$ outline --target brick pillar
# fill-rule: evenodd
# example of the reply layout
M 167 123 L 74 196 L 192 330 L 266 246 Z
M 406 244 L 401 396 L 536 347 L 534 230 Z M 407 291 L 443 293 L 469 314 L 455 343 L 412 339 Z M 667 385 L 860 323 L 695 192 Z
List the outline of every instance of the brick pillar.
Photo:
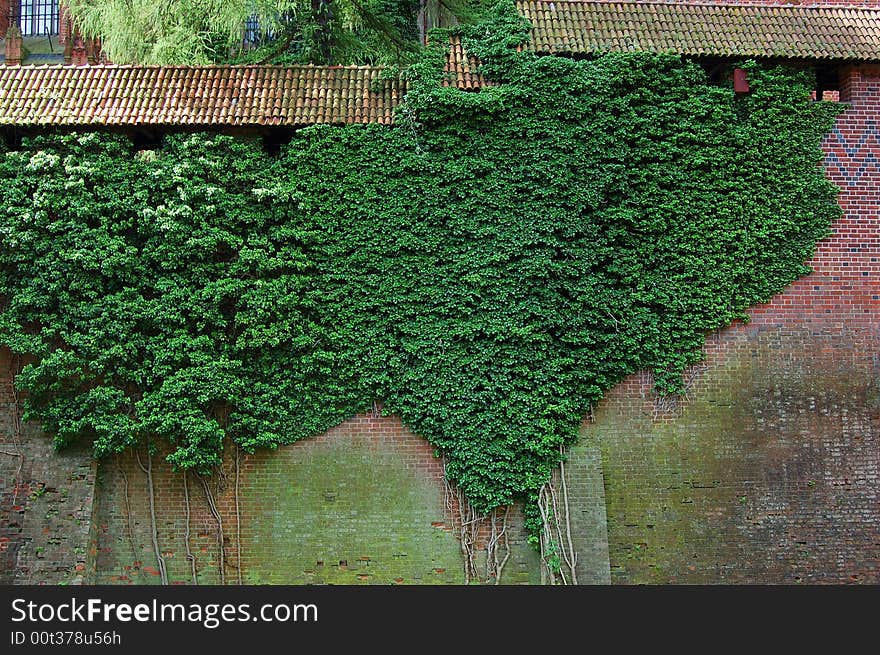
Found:
M 89 65 L 95 65 L 99 63 L 100 51 L 100 45 L 97 39 L 86 39 L 85 44 L 87 61 Z
M 84 66 L 88 65 L 88 61 L 86 49 L 82 39 L 78 37 L 72 38 L 73 44 L 71 50 L 71 63 L 76 66 Z
M 59 13 L 59 44 L 65 45 L 69 42 L 72 29 L 71 21 L 66 2 L 60 2 Z M 1 3 L 4 0 L 0 0 Z
M 9 24 L 9 0 L 0 0 L 0 38 L 5 37 Z
M 65 65 L 71 65 L 73 61 L 73 39 L 68 37 L 64 43 L 63 54 L 63 60 Z
M 862 65 L 851 65 L 843 67 L 839 73 L 840 89 L 840 100 L 863 106 L 871 106 L 876 109 L 880 101 L 878 94 L 877 84 L 880 77 L 880 64 L 864 64 Z
M 15 66 L 20 65 L 23 57 L 23 41 L 21 33 L 17 25 L 13 24 L 8 29 L 6 34 L 5 49 L 5 62 L 7 66 Z

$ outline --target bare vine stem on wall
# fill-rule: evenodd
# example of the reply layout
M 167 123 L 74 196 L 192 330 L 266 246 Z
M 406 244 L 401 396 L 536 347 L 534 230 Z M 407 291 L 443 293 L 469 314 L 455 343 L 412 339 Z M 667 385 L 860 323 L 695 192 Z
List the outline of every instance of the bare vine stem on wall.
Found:
M 474 509 L 461 489 L 452 485 L 444 474 L 445 494 L 445 502 L 448 516 L 452 517 L 458 529 L 456 537 L 459 542 L 463 563 L 465 583 L 500 584 L 503 570 L 509 559 L 511 554 L 508 538 L 508 522 L 511 506 L 494 508 L 488 515 L 481 515 Z M 477 562 L 480 534 L 484 527 L 488 530 L 489 536 L 485 547 L 486 557 L 482 571 Z
M 208 505 L 211 512 L 217 524 L 218 531 L 219 563 L 220 585 L 226 585 L 225 574 L 225 543 L 222 519 L 216 506 L 212 492 L 206 478 L 200 475 L 199 477 L 202 483 Z
M 157 561 L 161 581 L 163 585 L 168 585 L 169 582 L 164 558 L 161 553 L 158 541 L 158 532 L 155 505 L 155 495 L 154 484 L 152 474 L 152 457 L 149 451 L 149 442 L 147 445 L 147 464 L 146 468 L 142 463 L 138 451 L 135 449 L 135 455 L 139 466 L 145 474 L 147 478 L 149 503 L 151 523 L 151 535 L 154 551 Z
M 24 456 L 21 443 L 21 419 L 20 406 L 18 394 L 15 384 L 15 379 L 20 370 L 20 355 L 14 355 L 10 357 L 9 372 L 10 387 L 12 402 L 12 435 L 15 452 L 3 451 L 5 454 L 18 458 L 18 465 L 14 476 L 12 506 L 17 505 L 18 494 L 20 490 L 22 473 L 24 461 Z
M 578 584 L 576 568 L 577 566 L 578 555 L 574 546 L 572 536 L 570 503 L 569 500 L 568 487 L 563 448 L 564 447 L 560 446 L 560 475 L 563 499 L 563 510 L 565 522 L 565 532 L 567 545 L 566 556 L 566 560 L 569 566 L 571 572 L 572 584 L 576 585 Z
M 474 550 L 479 529 L 479 517 L 467 501 L 460 489 L 452 486 L 444 475 L 446 505 L 448 516 L 454 516 L 453 522 L 457 523 L 458 531 L 457 537 L 460 547 L 464 569 L 465 584 L 469 584 L 478 579 L 477 575 Z
M 539 543 L 542 563 L 542 583 L 547 584 L 578 585 L 577 570 L 578 556 L 573 542 L 567 476 L 564 461 L 561 461 L 559 471 L 561 498 L 552 480 L 541 487 L 538 496 L 538 506 L 542 521 Z
M 503 570 L 510 557 L 511 552 L 507 535 L 508 520 L 511 506 L 504 506 L 503 515 L 500 508 L 495 508 L 490 515 L 491 535 L 487 543 L 487 580 L 497 585 L 501 583 Z M 499 555 L 503 550 L 503 555 Z

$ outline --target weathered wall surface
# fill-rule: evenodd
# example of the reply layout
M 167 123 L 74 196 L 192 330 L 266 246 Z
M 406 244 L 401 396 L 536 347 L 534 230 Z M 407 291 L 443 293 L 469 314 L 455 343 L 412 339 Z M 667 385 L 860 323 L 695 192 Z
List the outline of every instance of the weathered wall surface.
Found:
M 55 454 L 51 439 L 30 424 L 21 425 L 16 418 L 16 399 L 11 383 L 11 362 L 7 349 L 0 349 L 0 584 L 76 584 L 82 582 L 87 566 L 87 550 L 94 487 L 95 465 L 86 449 L 78 448 Z
M 0 0 L 0 38 L 5 37 L 9 26 L 9 17 L 10 13 L 9 0 Z
M 687 396 L 676 403 L 653 396 L 649 375 L 634 375 L 609 393 L 571 452 L 568 467 L 579 580 L 586 583 L 875 583 L 880 582 L 880 448 L 880 131 L 880 66 L 845 70 L 840 97 L 852 103 L 825 141 L 827 175 L 839 185 L 844 216 L 817 249 L 812 272 L 763 306 L 753 308 L 749 325 L 737 324 L 709 338 L 705 363 L 692 371 Z M 158 548 L 172 584 L 225 582 L 268 583 L 455 583 L 464 580 L 453 512 L 448 506 L 441 464 L 428 444 L 392 418 L 362 415 L 317 437 L 273 451 L 227 458 L 222 474 L 206 482 L 217 512 L 211 511 L 202 480 L 170 471 L 158 455 L 139 461 L 131 454 L 101 463 L 94 486 L 94 467 L 85 451 L 53 454 L 50 440 L 30 425 L 15 429 L 9 355 L 0 352 L 0 583 L 76 583 L 85 573 L 89 582 L 143 584 L 160 582 Z M 512 513 L 510 531 L 513 553 L 503 573 L 504 583 L 540 582 L 536 556 L 526 545 L 519 512 Z M 152 471 L 153 509 L 144 467 Z
M 880 217 L 880 142 L 877 125 L 880 108 L 880 67 L 845 70 L 840 96 L 851 104 L 825 142 L 827 175 L 841 187 L 839 201 L 844 213 L 811 262 L 814 271 L 768 303 L 752 310 L 750 324 L 732 326 L 707 341 L 705 364 L 694 370 L 689 395 L 676 407 L 653 396 L 648 375 L 633 376 L 613 391 L 599 407 L 595 423 L 585 426 L 581 448 L 590 443 L 601 449 L 606 493 L 611 571 L 614 582 L 775 583 L 820 582 L 874 582 L 880 581 L 880 506 L 877 487 L 880 482 Z
M 574 447 L 569 448 L 564 465 L 569 503 L 569 518 L 573 546 L 577 556 L 576 571 L 578 585 L 606 585 L 611 583 L 606 507 L 606 501 L 601 449 L 595 441 L 581 438 Z M 553 481 L 559 493 L 562 488 L 558 471 Z
M 426 441 L 412 434 L 395 417 L 359 415 L 315 438 L 270 451 L 239 455 L 237 469 L 234 455 L 227 458 L 222 474 L 208 481 L 221 523 L 211 514 L 201 480 L 190 474 L 186 490 L 182 473 L 173 473 L 154 456 L 152 468 L 156 539 L 172 584 L 192 583 L 194 566 L 199 583 L 220 582 L 219 526 L 224 531 L 223 568 L 226 583 L 273 584 L 461 584 L 465 579 L 453 511 L 448 506 L 441 462 Z M 102 464 L 98 478 L 94 583 L 151 584 L 161 579 L 153 542 L 149 486 L 144 469 L 148 463 L 143 452 L 140 463 L 130 454 Z M 513 512 L 509 528 L 511 557 L 502 574 L 502 583 L 532 583 L 541 581 L 536 554 L 527 546 L 520 513 Z M 187 558 L 187 531 L 191 557 Z
M 611 573 L 615 583 L 762 583 L 877 582 L 880 578 L 880 448 L 880 391 L 877 386 L 880 370 L 876 360 L 877 335 L 849 334 L 818 337 L 811 331 L 762 326 L 723 333 L 687 399 L 671 410 L 652 400 L 649 380 L 643 378 L 617 390 L 598 410 L 595 422 L 585 427 L 583 440 L 601 447 L 606 488 Z

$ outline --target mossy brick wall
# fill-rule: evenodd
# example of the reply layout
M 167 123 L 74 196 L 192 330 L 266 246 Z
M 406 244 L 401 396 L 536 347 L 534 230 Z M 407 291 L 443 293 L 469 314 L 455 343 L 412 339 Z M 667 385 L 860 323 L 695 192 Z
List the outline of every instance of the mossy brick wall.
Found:
M 606 491 L 611 572 L 614 583 L 719 583 L 877 582 L 880 562 L 880 524 L 877 398 L 876 371 L 866 334 L 818 337 L 810 330 L 756 327 L 735 335 L 725 332 L 680 407 L 670 408 L 653 400 L 647 376 L 631 386 L 619 388 L 596 412 L 596 422 L 586 426 L 581 441 L 601 447 Z
M 738 324 L 713 336 L 706 345 L 707 361 L 690 372 L 688 395 L 677 404 L 654 396 L 648 374 L 634 375 L 616 388 L 597 409 L 594 423 L 586 424 L 579 449 L 594 447 L 602 449 L 612 581 L 628 583 L 875 583 L 880 581 L 880 443 L 880 167 L 880 140 L 876 124 L 880 115 L 880 68 L 864 66 L 843 71 L 841 98 L 851 103 L 825 141 L 827 175 L 841 187 L 839 201 L 845 212 L 810 262 L 815 271 L 752 312 L 749 325 Z
M 463 568 L 453 511 L 448 507 L 441 462 L 427 442 L 408 431 L 396 417 L 362 414 L 312 439 L 270 451 L 239 455 L 238 474 L 232 454 L 225 459 L 222 476 L 214 476 L 209 483 L 223 525 L 225 581 L 246 584 L 462 584 Z M 95 515 L 97 559 L 93 583 L 151 584 L 161 581 L 152 542 L 147 478 L 141 467 L 148 463 L 142 453 L 140 466 L 131 454 L 101 463 L 98 478 L 98 499 Z M 182 473 L 172 473 L 158 455 L 153 458 L 154 501 L 158 541 L 172 585 L 192 582 L 192 562 L 186 555 L 187 511 Z M 190 548 L 200 583 L 220 582 L 219 526 L 210 512 L 200 479 L 188 476 Z M 520 511 L 513 511 L 510 524 L 511 557 L 501 577 L 504 583 L 535 583 L 541 579 L 536 555 L 526 543 Z
M 81 448 L 55 454 L 51 440 L 30 423 L 15 427 L 15 399 L 11 382 L 12 365 L 8 350 L 0 348 L 0 584 L 77 584 L 82 582 L 89 564 L 87 548 L 90 528 L 96 466 L 89 451 Z
M 851 103 L 825 141 L 827 175 L 840 186 L 843 215 L 811 261 L 815 270 L 763 306 L 753 308 L 749 325 L 738 324 L 709 338 L 706 363 L 690 372 L 688 395 L 678 403 L 654 397 L 647 374 L 634 375 L 608 394 L 568 459 L 581 582 L 878 582 L 878 435 L 880 431 L 880 321 L 880 147 L 877 125 L 880 114 L 880 67 L 862 66 L 843 71 L 841 97 Z M 244 582 L 454 582 L 462 580 L 454 526 L 446 507 L 440 465 L 427 443 L 407 431 L 396 419 L 360 416 L 315 439 L 240 459 L 237 477 L 233 458 L 227 458 L 223 475 L 210 480 L 224 528 L 225 577 L 234 583 L 240 573 Z M 53 454 L 50 440 L 27 424 L 17 436 L 12 429 L 11 388 L 7 372 L 0 382 L 3 408 L 0 480 L 0 582 L 75 582 L 93 565 L 89 582 L 158 583 L 145 475 L 131 455 L 100 464 L 92 513 L 92 464 L 84 451 Z M 219 582 L 220 549 L 216 519 L 209 512 L 200 480 L 189 476 L 190 519 L 187 523 L 183 479 L 155 459 L 154 464 L 157 537 L 173 584 L 192 580 L 186 553 L 186 530 L 200 582 Z M 539 580 L 534 554 L 526 548 L 517 514 L 513 525 L 514 556 L 504 572 L 508 583 Z M 0 371 L 9 371 L 8 357 L 3 354 Z M 20 474 L 18 452 L 25 455 Z
M 95 584 L 158 584 L 162 581 L 153 544 L 153 525 L 148 478 L 144 470 L 149 468 L 153 483 L 153 505 L 156 539 L 168 573 L 169 583 L 180 584 L 192 581 L 192 563 L 187 558 L 187 526 L 189 530 L 189 548 L 197 567 L 198 583 L 215 584 L 220 582 L 219 571 L 220 551 L 218 526 L 210 510 L 202 479 L 190 474 L 185 488 L 183 473 L 174 473 L 157 452 L 149 461 L 143 450 L 137 457 L 133 452 L 102 460 L 99 464 L 96 483 L 92 548 L 96 566 L 87 582 Z M 228 490 L 224 479 L 219 477 L 204 480 L 217 504 L 222 505 Z M 234 531 L 223 533 L 227 548 L 235 535 Z
M 571 527 L 572 543 L 577 556 L 576 571 L 578 583 L 587 585 L 602 584 L 606 585 L 611 583 L 606 509 L 605 486 L 602 465 L 602 451 L 595 442 L 581 439 L 574 447 L 569 448 L 564 466 L 569 504 L 569 520 Z M 559 469 L 554 474 L 553 483 L 558 491 L 562 491 L 562 482 Z

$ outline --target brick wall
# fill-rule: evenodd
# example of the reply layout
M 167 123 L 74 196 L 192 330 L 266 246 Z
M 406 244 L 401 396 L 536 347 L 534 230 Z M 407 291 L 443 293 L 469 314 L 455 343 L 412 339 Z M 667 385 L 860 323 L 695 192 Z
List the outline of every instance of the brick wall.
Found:
M 62 1 L 59 8 L 59 35 L 58 40 L 60 45 L 66 45 L 71 36 L 72 26 L 69 11 L 66 3 Z
M 712 336 L 706 346 L 706 361 L 691 372 L 688 396 L 678 403 L 655 398 L 648 374 L 632 376 L 613 391 L 600 406 L 594 423 L 585 425 L 579 449 L 597 446 L 602 452 L 611 574 L 614 582 L 873 583 L 880 581 L 880 503 L 877 498 L 880 475 L 880 176 L 877 121 L 880 116 L 880 67 L 853 67 L 843 72 L 841 98 L 851 103 L 824 142 L 827 175 L 841 187 L 839 201 L 844 213 L 810 263 L 815 270 L 766 304 L 752 309 L 749 325 L 737 324 Z
M 77 584 L 83 580 L 89 562 L 87 549 L 94 489 L 95 465 L 86 449 L 76 448 L 59 453 L 54 452 L 51 439 L 31 424 L 19 425 L 16 419 L 16 405 L 11 383 L 11 362 L 7 349 L 0 349 L 0 584 Z
M 9 0 L 0 0 L 0 38 L 5 37 L 9 24 Z
M 707 341 L 705 362 L 689 372 L 687 395 L 678 401 L 655 398 L 648 374 L 633 375 L 612 391 L 585 427 L 569 463 L 580 580 L 586 582 L 645 583 L 877 583 L 880 579 L 880 447 L 880 133 L 880 66 L 861 66 L 842 72 L 841 98 L 851 103 L 825 141 L 827 175 L 841 188 L 839 201 L 844 213 L 811 262 L 814 272 L 750 313 L 751 321 L 716 333 Z M 397 419 L 363 415 L 308 441 L 239 459 L 227 458 L 223 473 L 209 482 L 223 529 L 223 542 L 200 480 L 173 472 L 153 458 L 156 538 L 172 583 L 191 583 L 193 565 L 200 583 L 219 582 L 221 565 L 227 582 L 266 583 L 454 583 L 462 580 L 454 514 L 447 506 L 441 466 L 428 444 L 405 429 Z M 55 455 L 50 440 L 30 425 L 15 430 L 8 352 L 0 352 L 0 583 L 50 583 L 88 581 L 106 583 L 156 583 L 159 579 L 145 473 L 132 455 L 102 462 L 97 472 L 83 449 Z M 514 510 L 511 528 L 513 554 L 503 581 L 535 583 L 540 580 L 535 554 L 525 545 L 520 512 Z
M 456 584 L 464 581 L 455 513 L 447 504 L 442 465 L 429 444 L 406 429 L 397 418 L 361 414 L 317 437 L 278 449 L 239 456 L 237 476 L 235 456 L 227 456 L 222 474 L 209 482 L 223 529 L 223 569 L 226 582 L 252 584 Z M 96 565 L 91 581 L 100 584 L 149 584 L 161 581 L 152 540 L 148 485 L 142 468 L 148 461 L 129 455 L 101 463 L 97 486 L 98 502 L 94 513 Z M 201 481 L 189 475 L 189 549 L 193 559 L 187 558 L 187 506 L 182 473 L 173 473 L 155 456 L 152 465 L 158 543 L 172 584 L 190 584 L 194 565 L 200 584 L 220 582 L 219 524 L 210 511 Z M 502 583 L 533 583 L 541 580 L 536 556 L 526 544 L 521 512 L 515 507 L 510 520 L 511 558 L 502 575 Z
M 570 448 L 564 465 L 570 509 L 567 523 L 571 525 L 572 543 L 577 556 L 576 570 L 578 585 L 611 584 L 606 508 L 606 502 L 601 450 L 596 442 L 582 439 L 575 448 Z M 561 495 L 562 487 L 559 469 L 554 474 L 553 482 L 557 491 L 557 495 Z

